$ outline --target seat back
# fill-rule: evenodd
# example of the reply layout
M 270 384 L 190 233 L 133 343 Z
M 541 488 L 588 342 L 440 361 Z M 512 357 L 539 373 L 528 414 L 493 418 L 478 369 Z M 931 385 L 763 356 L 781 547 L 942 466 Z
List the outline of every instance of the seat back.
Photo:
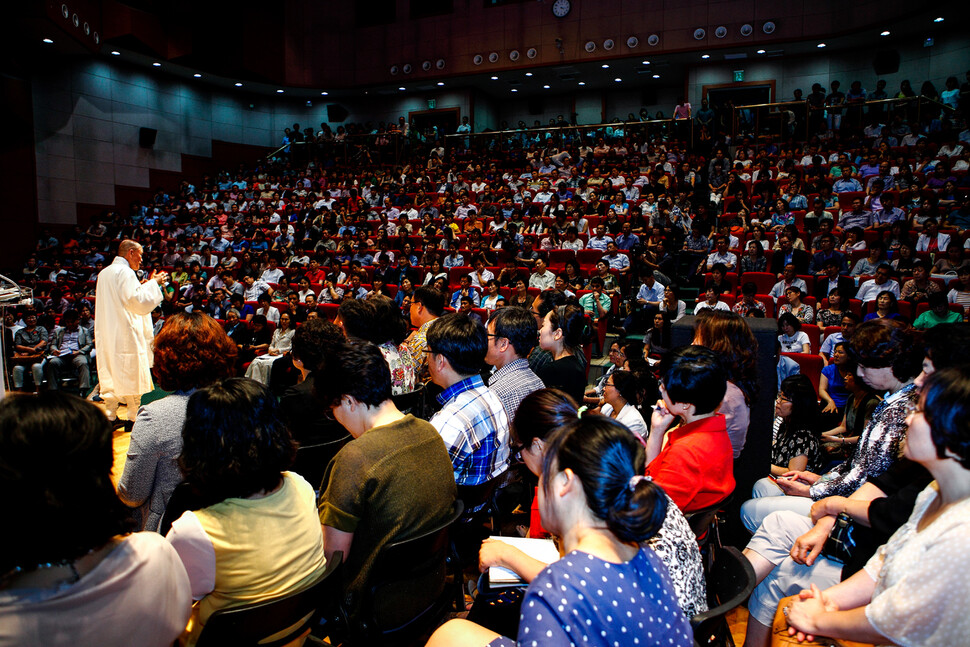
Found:
M 453 512 L 433 528 L 418 536 L 387 545 L 378 557 L 370 576 L 369 594 L 366 603 L 369 607 L 362 616 L 362 637 L 373 643 L 385 643 L 388 638 L 414 636 L 431 627 L 451 602 L 451 594 L 444 589 L 451 547 L 449 530 L 464 510 L 461 500 L 456 500 Z
M 351 440 L 352 436 L 348 434 L 340 438 L 322 444 L 299 446 L 293 464 L 290 470 L 302 476 L 316 489 L 323 489 L 322 483 L 328 466 L 338 451 Z
M 328 605 L 336 603 L 339 579 L 330 577 L 336 572 L 342 560 L 342 552 L 338 551 L 328 561 L 325 570 L 306 587 L 301 590 L 273 599 L 237 607 L 219 610 L 211 615 L 199 637 L 197 647 L 218 647 L 222 645 L 272 647 L 285 645 L 309 633 Z
M 158 531 L 163 537 L 167 534 L 175 520 L 179 518 L 185 511 L 199 509 L 202 507 L 198 496 L 191 485 L 187 482 L 183 482 L 176 486 L 169 498 L 166 508 L 159 525 Z
M 715 518 L 718 511 L 726 507 L 730 502 L 733 495 L 729 495 L 728 497 L 718 503 L 703 509 L 692 512 L 685 516 L 689 525 L 695 536 L 699 540 L 706 534 Z
M 707 579 L 707 586 L 709 610 L 694 616 L 690 621 L 696 643 L 703 646 L 710 645 L 733 644 L 730 640 L 730 630 L 725 619 L 727 613 L 740 605 L 753 591 L 755 584 L 755 574 L 749 562 L 736 548 L 728 546 L 716 549 L 713 564 Z
M 425 387 L 423 384 L 419 384 L 414 390 L 407 393 L 392 395 L 392 400 L 400 411 L 405 414 L 411 414 L 419 418 L 424 418 Z

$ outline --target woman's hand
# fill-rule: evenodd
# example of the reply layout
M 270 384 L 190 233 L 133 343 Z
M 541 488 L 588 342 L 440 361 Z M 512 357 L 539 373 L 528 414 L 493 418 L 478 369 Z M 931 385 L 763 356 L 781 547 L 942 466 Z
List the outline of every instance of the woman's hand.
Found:
M 810 566 L 813 565 L 815 560 L 821 552 L 828 537 L 829 531 L 829 524 L 816 525 L 810 530 L 801 536 L 797 538 L 790 551 L 791 558 L 797 563 Z
M 785 472 L 782 476 L 792 481 L 796 481 L 811 485 L 819 480 L 820 476 L 811 472 L 796 470 Z
M 822 413 L 833 413 L 837 411 L 837 408 L 834 401 L 828 401 L 825 407 L 822 409 Z
M 815 636 L 818 632 L 818 621 L 823 614 L 839 610 L 816 585 L 812 583 L 810 591 L 803 590 L 799 595 L 799 599 L 794 601 L 788 608 L 787 619 L 789 626 L 789 635 L 794 636 L 799 642 L 815 640 Z
M 811 508 L 810 515 L 813 523 L 817 523 L 822 518 L 828 516 L 834 516 L 839 514 L 845 507 L 846 498 L 839 496 L 831 496 L 818 501 L 813 504 Z
M 651 414 L 651 434 L 655 432 L 664 435 L 676 418 L 676 416 L 667 410 L 663 400 L 658 400 Z

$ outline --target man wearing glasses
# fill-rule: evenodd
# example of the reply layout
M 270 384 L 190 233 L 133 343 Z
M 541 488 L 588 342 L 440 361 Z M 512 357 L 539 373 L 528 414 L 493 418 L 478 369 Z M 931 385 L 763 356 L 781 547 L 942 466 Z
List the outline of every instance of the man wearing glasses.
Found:
M 509 421 L 513 420 L 520 403 L 529 394 L 544 387 L 543 383 L 529 367 L 528 356 L 537 343 L 538 327 L 533 315 L 523 308 L 510 307 L 495 311 L 487 325 L 487 352 L 484 361 L 496 368 L 489 380 L 488 388 L 501 400 Z

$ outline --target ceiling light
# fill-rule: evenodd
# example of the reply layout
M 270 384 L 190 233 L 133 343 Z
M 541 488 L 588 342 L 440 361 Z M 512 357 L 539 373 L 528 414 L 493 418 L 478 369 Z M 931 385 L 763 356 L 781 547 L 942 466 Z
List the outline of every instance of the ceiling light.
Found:
M 650 63 L 650 61 L 648 60 L 643 60 L 642 63 L 644 65 L 649 65 Z
M 242 87 L 243 84 L 240 82 L 236 82 L 235 85 L 237 87 Z
M 403 86 L 398 88 L 399 91 L 405 91 L 406 89 L 407 88 L 403 87 Z
M 519 91 L 515 88 L 512 88 L 511 91 L 512 92 L 516 92 Z
M 659 74 L 654 74 L 652 77 L 652 78 L 657 79 L 661 78 Z
M 276 93 L 284 93 L 284 90 L 282 89 L 278 89 L 277 88 Z
M 826 47 L 826 43 L 819 43 L 817 46 L 817 48 L 822 48 Z
M 891 32 L 889 30 L 885 30 L 880 33 L 881 36 L 889 36 Z
M 534 73 L 528 72 L 524 74 L 526 75 L 524 76 L 528 77 L 532 77 Z
M 491 80 L 498 80 L 499 77 L 497 76 L 490 76 Z
M 933 20 L 934 23 L 939 23 L 944 21 L 944 18 L 942 17 L 938 17 Z
M 607 64 L 603 64 L 600 66 L 604 69 L 608 69 L 610 66 Z
M 196 78 L 201 78 L 202 76 L 202 74 L 200 73 L 195 73 L 193 76 Z
M 766 50 L 762 49 L 760 49 L 755 53 L 760 54 L 765 54 L 766 52 Z
M 321 96 L 328 96 L 329 93 L 326 91 L 322 91 L 321 94 Z
M 118 51 L 116 50 L 114 50 L 109 53 L 114 56 L 119 56 L 122 54 Z
M 161 63 L 159 62 L 153 62 L 152 66 L 153 65 L 155 67 L 160 67 L 161 65 Z
M 53 44 L 54 41 L 52 39 L 48 38 L 44 38 L 42 41 L 43 43 L 48 44 Z
M 615 78 L 614 77 L 614 82 L 622 82 L 622 79 L 619 77 Z
M 708 54 L 704 54 L 700 57 L 703 59 L 709 59 L 710 57 L 710 55 Z
M 443 86 L 445 85 L 444 82 L 437 82 L 437 86 Z
M 577 85 L 581 86 L 585 86 L 586 85 L 584 81 L 581 81 L 577 83 L 579 84 Z
M 551 87 L 548 84 L 543 86 L 544 89 L 548 89 Z

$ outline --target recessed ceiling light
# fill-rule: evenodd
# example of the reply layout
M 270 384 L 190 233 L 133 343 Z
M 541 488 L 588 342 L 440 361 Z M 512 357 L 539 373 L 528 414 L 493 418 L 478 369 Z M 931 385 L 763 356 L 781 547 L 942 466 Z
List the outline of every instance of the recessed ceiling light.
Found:
M 817 46 L 817 48 L 822 48 L 826 47 L 826 43 L 819 43 Z
M 585 86 L 586 85 L 584 81 L 581 81 L 577 83 L 579 84 L 577 85 L 581 86 Z
M 618 77 L 616 78 L 614 78 L 614 82 L 622 82 L 622 78 Z
M 516 92 L 519 91 L 515 88 L 512 88 L 511 91 L 512 92 Z
M 236 82 L 235 85 L 237 87 L 242 87 L 243 84 L 240 82 Z
M 54 41 L 52 39 L 48 38 L 44 38 L 42 41 L 43 43 L 48 44 L 53 44 Z
M 497 76 L 490 76 L 491 80 L 498 80 L 499 77 Z
M 202 76 L 202 74 L 200 73 L 195 73 L 193 76 L 196 78 L 201 78 Z
M 939 23 L 944 21 L 944 18 L 942 17 L 938 17 L 933 20 L 934 23 Z
M 544 89 L 548 89 L 551 87 L 547 84 L 543 86 Z
M 152 66 L 153 65 L 155 67 L 160 67 L 161 65 L 161 63 L 159 62 L 153 62 Z
M 885 30 L 880 33 L 881 36 L 888 36 L 892 33 L 888 30 Z
M 704 54 L 700 57 L 703 59 L 709 59 L 710 57 L 710 55 L 708 54 Z
M 321 96 L 328 96 L 329 93 L 326 91 L 322 91 L 321 94 Z
M 284 93 L 284 90 L 282 89 L 278 89 L 277 88 L 276 93 Z
M 648 60 L 643 60 L 642 63 L 644 65 L 649 65 L 650 63 L 650 61 Z
M 116 50 L 114 50 L 109 53 L 114 56 L 119 56 L 122 54 L 118 51 Z
M 603 64 L 600 66 L 604 69 L 608 69 L 610 66 L 607 64 Z
M 437 86 L 443 86 L 445 85 L 444 82 L 437 82 Z
M 407 88 L 403 87 L 403 86 L 398 88 L 399 91 L 405 91 L 406 89 Z
M 524 74 L 526 75 L 524 76 L 531 77 L 532 77 L 534 73 L 528 72 Z
M 661 78 L 659 74 L 654 74 L 652 77 L 652 78 L 657 79 Z
M 766 52 L 766 50 L 762 49 L 760 49 L 755 53 L 760 54 L 765 54 Z

